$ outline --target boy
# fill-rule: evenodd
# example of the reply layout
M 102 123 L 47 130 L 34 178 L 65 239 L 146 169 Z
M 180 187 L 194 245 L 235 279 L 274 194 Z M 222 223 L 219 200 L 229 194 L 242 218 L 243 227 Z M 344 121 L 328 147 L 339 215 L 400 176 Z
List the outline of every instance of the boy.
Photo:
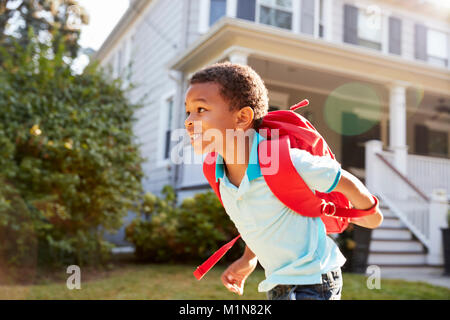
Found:
M 269 189 L 261 173 L 258 161 L 258 145 L 264 138 L 256 132 L 268 110 L 268 93 L 263 81 L 253 69 L 247 66 L 225 62 L 206 67 L 193 75 L 185 98 L 186 116 L 185 125 L 195 152 L 201 154 L 213 151 L 218 153 L 216 164 L 216 181 L 220 181 L 220 194 L 227 213 L 235 224 L 246 246 L 243 256 L 230 265 L 222 275 L 221 279 L 225 287 L 232 292 L 242 295 L 245 281 L 255 268 L 258 260 L 265 270 L 266 279 L 259 284 L 258 291 L 267 293 L 268 299 L 340 299 L 342 286 L 340 267 L 345 263 L 345 259 L 332 239 L 328 237 L 323 223 L 320 218 L 311 218 L 295 213 L 278 200 Z M 297 171 L 309 187 L 320 192 L 338 191 L 345 195 L 356 209 L 365 209 L 372 207 L 374 201 L 370 193 L 358 179 L 340 167 L 338 162 L 327 157 L 314 156 L 304 150 L 292 148 L 290 152 L 290 157 Z M 375 214 L 352 220 L 350 222 L 369 228 L 375 228 L 381 224 L 383 217 L 378 210 Z

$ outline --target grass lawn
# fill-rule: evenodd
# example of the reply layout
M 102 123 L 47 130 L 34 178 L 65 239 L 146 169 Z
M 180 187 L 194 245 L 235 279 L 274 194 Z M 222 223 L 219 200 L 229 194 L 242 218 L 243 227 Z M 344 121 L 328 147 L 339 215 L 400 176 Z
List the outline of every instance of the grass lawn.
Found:
M 0 299 L 149 299 L 153 300 L 172 299 L 189 299 L 198 300 L 204 299 L 213 300 L 217 299 L 226 300 L 231 299 L 248 300 L 266 299 L 266 295 L 257 291 L 257 284 L 264 279 L 264 272 L 258 268 L 247 280 L 243 296 L 239 296 L 227 291 L 219 279 L 226 266 L 215 266 L 201 281 L 197 281 L 192 274 L 195 267 L 183 265 L 127 264 L 115 265 L 110 271 L 81 270 L 81 290 L 69 290 L 66 286 L 66 280 L 69 276 L 64 270 L 45 276 L 40 275 L 33 285 L 0 285 Z M 450 289 L 430 285 L 425 283 L 386 279 L 381 281 L 381 289 L 369 290 L 366 285 L 366 277 L 362 275 L 348 274 L 344 273 L 343 278 L 344 283 L 342 299 L 370 299 L 390 300 L 395 299 L 450 299 Z

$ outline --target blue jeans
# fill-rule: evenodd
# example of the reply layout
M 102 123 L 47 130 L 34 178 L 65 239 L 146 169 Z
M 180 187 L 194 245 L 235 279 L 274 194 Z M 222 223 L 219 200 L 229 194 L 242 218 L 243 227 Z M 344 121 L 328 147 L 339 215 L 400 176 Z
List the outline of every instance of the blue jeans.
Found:
M 322 283 L 310 285 L 278 285 L 266 293 L 269 300 L 341 300 L 341 295 L 343 282 L 342 279 L 341 269 L 339 268 L 322 275 Z

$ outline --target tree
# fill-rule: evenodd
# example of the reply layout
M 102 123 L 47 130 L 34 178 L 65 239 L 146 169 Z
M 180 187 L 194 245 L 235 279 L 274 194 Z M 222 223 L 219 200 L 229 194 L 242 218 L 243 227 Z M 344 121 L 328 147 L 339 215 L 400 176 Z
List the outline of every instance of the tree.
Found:
M 41 43 L 30 31 L 29 44 L 25 47 L 15 43 L 14 55 L 0 46 L 0 181 L 0 207 L 0 235 L 10 234 L 10 239 L 0 238 L 0 265 L 2 260 L 18 264 L 29 256 L 33 242 L 37 245 L 38 262 L 55 264 L 103 262 L 112 246 L 103 239 L 103 231 L 114 231 L 122 225 L 122 219 L 137 201 L 142 192 L 141 180 L 143 176 L 141 165 L 144 160 L 139 153 L 139 146 L 135 143 L 132 129 L 135 119 L 132 115 L 141 105 L 130 103 L 126 98 L 126 92 L 120 79 L 112 81 L 95 65 L 88 66 L 81 75 L 73 74 L 69 65 L 63 58 L 65 50 L 62 42 L 53 56 L 48 53 L 53 48 Z M 33 230 L 25 233 L 20 230 Z M 29 239 L 31 233 L 35 239 Z
M 77 0 L 0 0 L 0 45 L 7 46 L 11 45 L 12 40 L 17 40 L 20 45 L 25 47 L 30 40 L 28 33 L 29 29 L 33 30 L 33 34 L 38 35 L 41 42 L 51 43 L 55 53 L 60 44 L 63 43 L 68 57 L 73 58 L 77 56 L 79 48 L 78 41 L 80 34 L 80 26 L 89 23 L 89 17 L 86 11 L 79 5 Z

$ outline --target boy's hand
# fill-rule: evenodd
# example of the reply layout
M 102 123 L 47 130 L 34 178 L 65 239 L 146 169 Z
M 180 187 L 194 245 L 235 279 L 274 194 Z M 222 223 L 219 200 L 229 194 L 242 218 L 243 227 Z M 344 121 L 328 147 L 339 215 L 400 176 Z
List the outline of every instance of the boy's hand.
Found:
M 245 257 L 241 257 L 241 258 L 232 263 L 224 272 L 221 277 L 222 282 L 227 289 L 237 294 L 241 295 L 243 294 L 244 286 L 245 281 L 248 277 L 254 270 L 257 264 L 257 259 L 246 259 Z

